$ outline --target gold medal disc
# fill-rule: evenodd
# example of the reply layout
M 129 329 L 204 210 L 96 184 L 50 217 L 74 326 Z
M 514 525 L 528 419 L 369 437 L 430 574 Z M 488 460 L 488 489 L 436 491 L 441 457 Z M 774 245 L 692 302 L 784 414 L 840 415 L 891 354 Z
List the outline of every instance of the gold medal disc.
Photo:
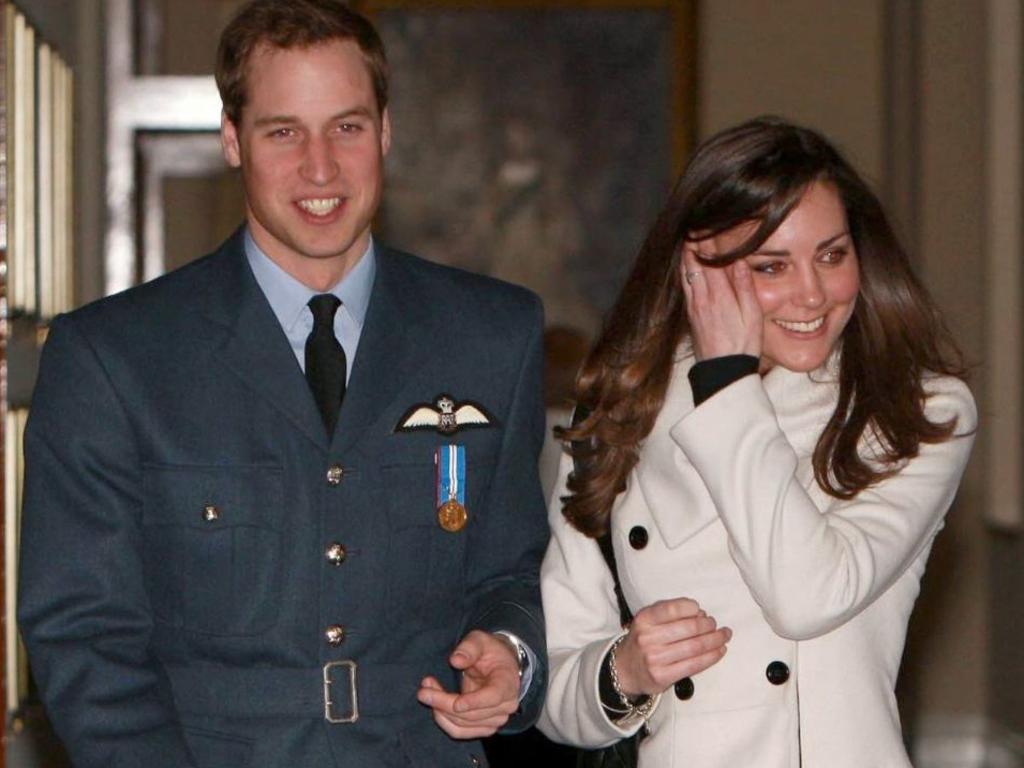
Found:
M 454 533 L 460 531 L 465 527 L 468 517 L 468 513 L 464 506 L 454 499 L 450 499 L 439 507 L 437 513 L 438 522 L 441 528 L 448 532 Z

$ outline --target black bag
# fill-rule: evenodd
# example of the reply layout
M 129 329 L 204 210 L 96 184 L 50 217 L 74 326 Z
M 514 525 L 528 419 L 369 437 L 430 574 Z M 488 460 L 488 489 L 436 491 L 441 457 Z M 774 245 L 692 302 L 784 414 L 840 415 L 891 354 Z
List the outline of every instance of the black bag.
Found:
M 593 750 L 579 749 L 577 759 L 577 768 L 637 768 L 639 743 L 646 733 L 646 724 L 634 735 L 620 740 L 608 746 Z M 619 610 L 621 626 L 626 627 L 632 622 L 633 615 L 624 597 L 619 579 L 610 530 L 596 540 L 613 578 L 615 595 Z M 575 426 L 589 415 L 589 410 L 578 404 L 573 413 L 571 424 Z M 572 444 L 574 471 L 580 468 L 581 454 L 585 452 L 585 446 Z

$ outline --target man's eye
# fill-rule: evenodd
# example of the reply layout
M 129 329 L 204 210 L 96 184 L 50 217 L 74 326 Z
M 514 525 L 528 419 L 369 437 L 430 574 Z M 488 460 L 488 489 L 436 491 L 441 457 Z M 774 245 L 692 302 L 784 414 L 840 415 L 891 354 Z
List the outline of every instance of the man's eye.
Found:
M 363 129 L 362 125 L 357 123 L 343 123 L 339 125 L 339 129 L 342 133 L 349 134 L 357 133 L 362 131 Z
M 279 128 L 270 132 L 270 137 L 277 139 L 285 139 L 293 137 L 295 133 L 294 129 L 288 128 Z

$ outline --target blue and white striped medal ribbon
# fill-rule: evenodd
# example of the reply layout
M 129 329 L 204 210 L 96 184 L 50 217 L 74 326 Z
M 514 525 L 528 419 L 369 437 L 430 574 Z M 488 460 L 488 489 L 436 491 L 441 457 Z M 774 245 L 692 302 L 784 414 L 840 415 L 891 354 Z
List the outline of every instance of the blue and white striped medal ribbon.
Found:
M 469 516 L 465 507 L 466 459 L 465 446 L 451 444 L 437 447 L 435 455 L 435 462 L 437 469 L 437 514 L 440 527 L 449 532 L 457 532 L 463 529 Z

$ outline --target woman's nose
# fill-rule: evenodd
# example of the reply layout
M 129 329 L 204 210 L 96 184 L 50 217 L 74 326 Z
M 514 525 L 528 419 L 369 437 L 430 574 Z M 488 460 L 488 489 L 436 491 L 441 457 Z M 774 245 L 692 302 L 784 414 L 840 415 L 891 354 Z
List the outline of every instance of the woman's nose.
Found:
M 797 299 L 799 304 L 811 308 L 816 308 L 822 306 L 825 302 L 825 292 L 821 276 L 815 269 L 808 269 L 801 277 L 799 286 Z

